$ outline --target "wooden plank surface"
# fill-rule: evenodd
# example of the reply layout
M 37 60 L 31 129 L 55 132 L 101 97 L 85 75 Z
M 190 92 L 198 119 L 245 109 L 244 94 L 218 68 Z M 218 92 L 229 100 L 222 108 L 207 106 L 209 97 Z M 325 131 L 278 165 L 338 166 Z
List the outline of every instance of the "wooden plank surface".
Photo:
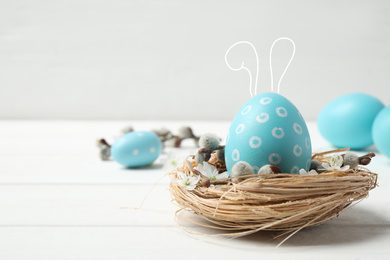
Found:
M 174 217 L 177 207 L 172 204 L 168 189 L 169 177 L 163 178 L 155 187 L 146 199 L 142 209 L 136 209 L 155 182 L 165 173 L 162 159 L 155 167 L 135 170 L 125 169 L 113 162 L 100 162 L 94 142 L 97 137 L 114 135 L 127 122 L 74 122 L 0 121 L 0 178 L 0 259 L 191 259 L 210 258 L 233 259 L 241 258 L 248 259 L 315 259 L 387 259 L 390 254 L 388 246 L 390 242 L 390 176 L 390 164 L 388 159 L 380 155 L 375 158 L 370 168 L 380 173 L 379 181 L 380 187 L 372 191 L 369 198 L 338 217 L 320 226 L 301 231 L 279 248 L 274 248 L 280 240 L 274 241 L 271 233 L 265 232 L 233 240 L 224 238 L 199 236 L 187 233 L 175 222 Z M 229 123 L 222 122 L 132 122 L 139 130 L 146 130 L 166 124 L 174 129 L 182 125 L 191 124 L 196 132 L 203 133 L 211 128 L 220 136 L 225 136 Z M 309 123 L 314 149 L 329 149 L 329 145 L 320 137 L 314 123 Z M 186 143 L 183 149 L 170 149 L 163 157 L 169 154 L 180 156 L 196 150 L 191 143 Z M 212 232 L 184 222 L 179 223 L 196 232 L 208 233 Z

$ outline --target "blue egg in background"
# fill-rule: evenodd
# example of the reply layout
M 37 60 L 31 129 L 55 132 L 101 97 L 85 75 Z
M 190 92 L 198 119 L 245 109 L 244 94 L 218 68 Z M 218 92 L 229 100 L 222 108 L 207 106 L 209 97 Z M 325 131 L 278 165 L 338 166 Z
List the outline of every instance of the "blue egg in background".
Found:
M 153 163 L 158 157 L 161 153 L 162 149 L 162 145 L 160 140 L 157 135 L 152 132 L 148 131 L 134 131 L 126 134 L 117 139 L 111 147 L 111 154 L 114 160 L 119 163 L 127 167 L 140 167 L 149 165 Z
M 379 151 L 386 156 L 390 158 L 390 106 L 387 106 L 387 107 L 381 110 L 375 119 L 374 123 L 373 124 L 373 130 L 372 132 L 374 143 Z
M 384 107 L 383 103 L 375 97 L 362 93 L 351 93 L 339 97 L 333 100 L 324 107 L 319 114 L 317 122 L 319 131 L 326 140 L 337 147 L 349 147 L 352 149 L 361 149 L 369 146 L 373 144 L 372 131 L 372 127 L 375 119 L 378 114 Z
M 225 152 L 225 160 L 229 174 L 231 175 L 231 169 L 233 165 L 240 161 L 244 161 L 250 164 L 253 168 L 256 174 L 258 169 L 267 164 L 278 166 L 284 173 L 289 173 L 298 174 L 300 169 L 309 170 L 311 162 L 311 142 L 309 132 L 305 122 L 297 108 L 287 99 L 281 95 L 276 93 L 262 93 L 252 98 L 239 110 L 231 124 L 226 141 Z

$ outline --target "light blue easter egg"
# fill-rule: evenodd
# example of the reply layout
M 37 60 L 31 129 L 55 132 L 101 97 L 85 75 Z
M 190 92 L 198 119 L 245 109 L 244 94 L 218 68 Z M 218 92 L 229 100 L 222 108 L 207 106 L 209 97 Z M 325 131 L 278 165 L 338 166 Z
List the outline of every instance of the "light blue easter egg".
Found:
M 231 169 L 233 165 L 240 161 L 244 161 L 250 164 L 254 168 L 254 172 L 257 173 L 258 169 L 267 164 L 278 166 L 284 173 L 289 173 L 298 174 L 300 169 L 309 170 L 311 162 L 311 142 L 309 133 L 305 122 L 297 108 L 287 99 L 279 94 L 275 93 L 262 93 L 252 98 L 239 110 L 231 124 L 228 135 L 226 139 L 225 154 L 225 160 L 229 174 L 231 175 Z
M 325 139 L 337 147 L 349 147 L 352 149 L 361 149 L 373 144 L 372 133 L 372 127 L 376 116 L 384 106 L 378 99 L 370 95 L 361 93 L 352 93 L 346 95 L 340 96 L 329 103 L 323 108 L 318 117 L 318 129 Z
M 157 159 L 160 154 L 162 149 L 162 145 L 160 140 L 157 135 L 152 132 L 148 131 L 136 131 L 134 132 L 128 133 L 117 139 L 111 147 L 111 154 L 114 160 L 119 163 L 125 166 L 130 167 L 139 167 L 149 165 Z
M 380 111 L 376 118 L 375 118 L 372 131 L 374 143 L 379 151 L 385 155 L 386 156 L 390 158 L 390 106 L 388 106 Z

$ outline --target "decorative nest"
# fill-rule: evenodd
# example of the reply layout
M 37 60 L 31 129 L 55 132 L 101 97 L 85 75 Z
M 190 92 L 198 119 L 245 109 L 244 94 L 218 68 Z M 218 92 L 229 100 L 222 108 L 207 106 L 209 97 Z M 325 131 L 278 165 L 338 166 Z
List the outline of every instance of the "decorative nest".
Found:
M 329 170 L 323 173 L 316 175 L 282 174 L 262 174 L 246 176 L 240 176 L 240 181 L 234 181 L 230 178 L 216 181 L 208 185 L 198 184 L 194 190 L 188 190 L 178 185 L 174 180 L 170 184 L 169 189 L 173 199 L 180 208 L 177 213 L 184 210 L 194 214 L 204 220 L 196 222 L 192 220 L 184 219 L 202 226 L 226 231 L 220 236 L 236 237 L 247 235 L 263 230 L 276 231 L 283 231 L 283 234 L 292 233 L 282 243 L 291 236 L 303 228 L 320 224 L 338 215 L 345 210 L 368 196 L 369 192 L 377 186 L 377 174 L 359 165 L 358 168 L 345 171 Z M 169 173 L 172 179 L 178 178 L 177 172 L 179 171 L 189 176 L 194 175 L 193 167 L 197 166 L 196 161 L 187 162 Z M 346 148 L 322 153 L 315 154 L 311 157 L 325 163 L 330 161 L 329 154 L 347 150 Z M 208 162 L 213 165 L 221 172 L 226 169 L 224 164 L 217 160 L 214 154 Z

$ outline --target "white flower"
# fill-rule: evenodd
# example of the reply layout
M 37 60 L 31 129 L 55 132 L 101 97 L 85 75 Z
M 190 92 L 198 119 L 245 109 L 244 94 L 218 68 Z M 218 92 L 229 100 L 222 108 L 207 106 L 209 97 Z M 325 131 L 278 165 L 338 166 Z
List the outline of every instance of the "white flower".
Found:
M 311 170 L 308 172 L 304 169 L 300 169 L 299 172 L 300 175 L 318 175 L 318 174 L 315 170 Z
M 166 160 L 165 160 L 163 168 L 166 171 L 170 171 L 182 165 L 183 162 L 185 158 L 181 157 L 177 155 L 174 155 L 170 154 Z
M 172 157 L 170 159 L 169 157 L 167 161 L 166 162 L 166 166 L 172 168 L 177 168 L 175 167 L 179 166 L 180 162 L 176 159 L 178 158 Z
M 349 169 L 350 166 L 348 165 L 346 165 L 342 167 L 341 166 L 343 163 L 343 159 L 341 155 L 338 154 L 333 156 L 332 157 L 330 161 L 328 165 L 328 163 L 322 163 L 322 166 L 326 169 L 333 169 L 341 171 L 345 171 Z
M 229 176 L 228 172 L 225 171 L 225 172 L 219 174 L 218 171 L 215 166 L 211 165 L 204 161 L 202 166 L 200 163 L 197 168 L 198 171 L 211 180 L 214 180 L 228 178 Z
M 188 176 L 184 173 L 180 172 L 177 172 L 177 175 L 178 179 L 176 179 L 176 183 L 180 186 L 183 187 L 188 190 L 192 190 L 195 189 L 197 183 L 199 182 L 200 178 L 199 176 L 195 177 L 196 176 Z

